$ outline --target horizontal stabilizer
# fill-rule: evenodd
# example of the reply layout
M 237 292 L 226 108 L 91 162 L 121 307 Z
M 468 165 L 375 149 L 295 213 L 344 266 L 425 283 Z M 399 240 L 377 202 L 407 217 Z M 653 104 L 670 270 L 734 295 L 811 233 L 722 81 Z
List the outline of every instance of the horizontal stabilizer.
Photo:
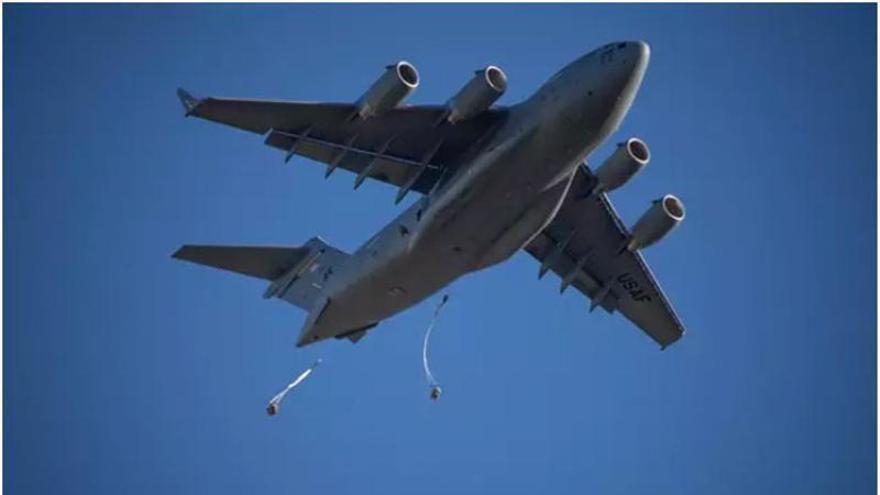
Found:
M 175 258 L 268 280 L 275 280 L 308 255 L 310 249 L 305 247 L 262 247 L 238 246 L 185 245 L 172 255 Z

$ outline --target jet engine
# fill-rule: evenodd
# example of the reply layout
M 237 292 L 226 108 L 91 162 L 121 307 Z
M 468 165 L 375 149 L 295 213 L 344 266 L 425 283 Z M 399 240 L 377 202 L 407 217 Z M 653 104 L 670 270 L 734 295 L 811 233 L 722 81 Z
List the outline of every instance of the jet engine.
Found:
M 598 180 L 595 188 L 595 192 L 611 191 L 620 187 L 626 183 L 647 165 L 650 159 L 650 153 L 646 143 L 637 138 L 633 137 L 620 144 L 613 154 L 596 170 L 595 175 Z
M 358 115 L 363 119 L 367 119 L 371 117 L 380 115 L 394 108 L 408 96 L 419 85 L 419 76 L 415 66 L 405 61 L 401 61 L 395 64 L 387 66 L 385 72 L 367 91 L 357 102 Z
M 507 87 L 507 78 L 505 73 L 498 67 L 490 65 L 483 69 L 476 71 L 474 77 L 454 96 L 448 102 L 448 112 L 446 120 L 452 124 L 476 116 L 489 108 L 505 91 Z
M 684 219 L 685 211 L 682 201 L 672 195 L 668 194 L 654 201 L 651 207 L 644 213 L 631 230 L 631 235 L 626 247 L 629 251 L 633 251 L 647 247 L 657 242 L 663 238 Z

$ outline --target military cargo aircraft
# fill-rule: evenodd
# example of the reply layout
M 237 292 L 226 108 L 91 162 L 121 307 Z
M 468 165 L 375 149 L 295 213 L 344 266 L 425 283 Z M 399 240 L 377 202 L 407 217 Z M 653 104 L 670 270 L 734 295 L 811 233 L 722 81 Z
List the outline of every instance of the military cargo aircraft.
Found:
M 648 145 L 636 138 L 626 139 L 600 167 L 591 171 L 584 159 L 618 128 L 636 96 L 649 62 L 650 47 L 642 41 L 621 41 L 602 46 L 561 69 L 525 101 L 508 107 L 492 107 L 507 87 L 507 75 L 496 65 L 481 69 L 444 105 L 398 106 L 420 84 L 417 69 L 405 60 L 390 66 L 356 103 L 325 103 L 194 97 L 182 89 L 177 91 L 186 114 L 264 135 L 266 144 L 284 151 L 286 161 L 296 154 L 326 165 L 326 177 L 340 168 L 355 173 L 355 190 L 369 177 L 397 187 L 396 203 L 412 192 L 422 196 L 351 255 L 315 237 L 299 247 L 268 247 L 184 245 L 173 257 L 270 281 L 264 297 L 277 297 L 309 312 L 296 344 L 302 346 L 332 337 L 356 342 L 381 321 L 416 304 L 463 275 L 497 264 L 523 249 L 539 261 L 539 278 L 550 270 L 560 277 L 560 292 L 572 286 L 591 300 L 589 308 L 620 312 L 664 348 L 682 337 L 684 328 L 639 251 L 661 239 L 685 218 L 684 204 L 672 194 L 656 199 L 630 230 L 624 226 L 606 194 L 626 183 L 649 163 Z

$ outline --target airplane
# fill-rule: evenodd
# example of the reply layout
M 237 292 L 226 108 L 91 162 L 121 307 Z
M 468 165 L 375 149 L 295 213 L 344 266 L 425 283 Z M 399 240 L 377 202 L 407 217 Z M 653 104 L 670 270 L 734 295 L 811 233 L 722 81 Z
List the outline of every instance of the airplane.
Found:
M 599 168 L 591 170 L 584 160 L 618 128 L 639 90 L 650 58 L 650 47 L 643 41 L 619 41 L 599 47 L 561 69 L 526 100 L 508 107 L 492 106 L 507 88 L 507 75 L 493 64 L 481 69 L 444 105 L 400 106 L 419 84 L 418 70 L 405 60 L 389 66 L 355 103 L 329 103 L 195 97 L 180 88 L 177 93 L 188 115 L 264 135 L 266 144 L 284 151 L 286 161 L 297 155 L 326 164 L 325 178 L 340 168 L 355 173 L 354 190 L 368 178 L 397 186 L 396 204 L 410 193 L 421 193 L 420 198 L 350 255 L 317 237 L 298 247 L 183 245 L 172 257 L 268 280 L 264 298 L 279 298 L 308 312 L 297 341 L 297 348 L 333 337 L 357 342 L 378 323 L 420 302 L 463 275 L 501 263 L 523 249 L 539 261 L 538 278 L 552 270 L 560 279 L 560 293 L 572 286 L 590 300 L 589 312 L 599 307 L 610 313 L 619 311 L 664 349 L 685 334 L 683 325 L 639 251 L 661 240 L 685 218 L 684 204 L 670 193 L 654 201 L 630 230 L 624 224 L 606 195 L 637 175 L 648 163 L 651 155 L 644 140 L 627 138 Z

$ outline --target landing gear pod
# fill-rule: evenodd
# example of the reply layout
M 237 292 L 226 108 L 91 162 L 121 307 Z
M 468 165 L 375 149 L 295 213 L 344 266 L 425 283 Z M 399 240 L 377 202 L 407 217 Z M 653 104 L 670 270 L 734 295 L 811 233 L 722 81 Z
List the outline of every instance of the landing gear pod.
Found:
M 358 116 L 362 119 L 366 119 L 380 115 L 392 109 L 402 102 L 410 93 L 416 89 L 419 83 L 419 73 L 413 65 L 405 61 L 401 61 L 395 64 L 387 66 L 385 72 L 367 91 L 357 102 Z
M 498 67 L 491 65 L 483 69 L 476 71 L 475 76 L 454 96 L 448 102 L 448 111 L 446 120 L 452 124 L 475 116 L 485 111 L 507 90 L 507 75 Z
M 430 399 L 435 400 L 435 401 L 439 399 L 442 393 L 442 390 L 440 386 L 435 386 L 431 388 L 430 395 Z

